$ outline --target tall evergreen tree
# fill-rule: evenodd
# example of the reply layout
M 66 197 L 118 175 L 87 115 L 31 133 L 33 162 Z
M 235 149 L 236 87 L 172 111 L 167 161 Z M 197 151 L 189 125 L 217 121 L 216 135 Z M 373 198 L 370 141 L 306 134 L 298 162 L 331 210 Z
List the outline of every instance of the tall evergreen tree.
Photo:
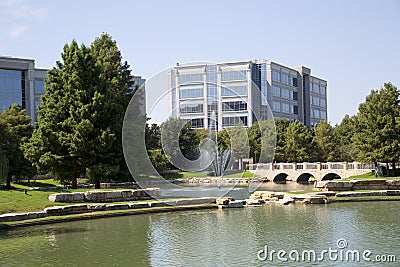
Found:
M 34 173 L 32 166 L 29 161 L 26 160 L 20 147 L 30 138 L 32 131 L 31 118 L 26 115 L 26 110 L 23 110 L 18 104 L 14 104 L 8 109 L 4 109 L 0 116 L 0 132 L 3 132 L 0 145 L 0 155 L 2 163 L 1 171 L 3 176 L 6 175 L 6 187 L 10 189 L 12 176 L 20 177 L 25 176 L 32 176 Z
M 89 167 L 96 170 L 96 162 L 107 162 L 111 169 L 118 171 L 118 175 L 127 178 L 129 174 L 125 161 L 122 148 L 122 128 L 125 112 L 135 89 L 133 87 L 133 77 L 128 63 L 122 59 L 122 55 L 115 40 L 107 33 L 103 33 L 101 36 L 95 39 L 91 46 L 91 52 L 97 66 L 100 70 L 99 78 L 102 82 L 104 87 L 104 94 L 107 100 L 110 105 L 103 118 L 100 127 L 107 127 L 114 136 L 114 141 L 107 150 L 107 155 L 97 155 L 101 157 L 93 160 Z M 116 172 L 110 172 L 111 175 L 101 175 L 102 167 L 98 176 L 110 179 L 117 179 Z
M 339 161 L 344 161 L 349 162 L 354 161 L 354 158 L 352 152 L 352 141 L 351 141 L 355 131 L 355 127 L 354 125 L 355 121 L 354 117 L 350 117 L 350 116 L 346 114 L 344 118 L 342 119 L 341 123 L 334 128 L 334 134 L 337 141 L 337 156 L 336 160 Z
M 311 133 L 309 129 L 303 124 L 299 121 L 295 121 L 290 123 L 285 132 L 284 137 L 285 141 L 284 150 L 287 163 L 288 162 L 301 162 L 309 160 L 311 155 L 311 151 L 310 146 L 312 139 Z
M 312 147 L 313 155 L 313 160 L 321 162 L 331 162 L 336 160 L 337 156 L 337 142 L 334 134 L 334 130 L 332 126 L 326 121 L 322 120 L 312 129 L 313 131 Z
M 400 115 L 399 97 L 400 93 L 398 89 L 390 83 L 385 83 L 383 87 L 379 90 L 372 90 L 367 97 L 365 102 L 359 105 L 359 111 L 355 119 L 356 130 L 353 139 L 353 148 L 354 152 L 357 156 L 357 160 L 364 162 L 382 162 L 391 163 L 395 174 L 395 162 L 399 161 L 400 157 L 400 126 L 398 122 Z
M 122 128 L 124 113 L 133 92 L 132 87 L 132 77 L 127 63 L 122 61 L 121 54 L 116 44 L 107 33 L 101 36 L 97 38 L 90 47 L 80 46 L 74 41 L 69 45 L 65 45 L 62 55 L 62 61 L 57 61 L 56 67 L 49 71 L 47 82 L 46 93 L 42 98 L 42 103 L 39 108 L 37 126 L 29 143 L 24 148 L 26 156 L 31 160 L 38 169 L 44 172 L 53 172 L 61 181 L 72 181 L 72 187 L 77 188 L 77 176 L 87 173 L 91 182 L 98 188 L 101 181 L 115 179 L 123 168 L 127 174 L 127 171 L 122 152 Z
M 95 140 L 94 132 L 104 128 L 97 124 L 100 128 L 96 128 L 92 122 L 101 120 L 100 116 L 106 114 L 100 110 L 107 100 L 104 95 L 96 91 L 102 87 L 99 78 L 100 71 L 88 48 L 84 45 L 79 46 L 74 39 L 70 45 L 66 44 L 61 55 L 63 61 L 58 61 L 53 69 L 49 70 L 46 88 L 46 94 L 42 96 L 41 103 L 38 110 L 38 122 L 29 143 L 24 146 L 24 151 L 27 158 L 42 172 L 52 172 L 63 182 L 72 180 L 72 187 L 77 189 L 77 179 L 80 173 L 84 173 L 87 160 L 97 152 L 92 150 Z M 106 128 L 103 136 L 96 136 L 107 146 L 114 137 Z
M 286 130 L 289 125 L 289 121 L 285 118 L 277 118 L 279 119 L 275 119 L 276 136 L 276 140 L 275 161 L 278 162 L 283 162 L 287 161 L 287 155 L 285 151 L 285 134 Z

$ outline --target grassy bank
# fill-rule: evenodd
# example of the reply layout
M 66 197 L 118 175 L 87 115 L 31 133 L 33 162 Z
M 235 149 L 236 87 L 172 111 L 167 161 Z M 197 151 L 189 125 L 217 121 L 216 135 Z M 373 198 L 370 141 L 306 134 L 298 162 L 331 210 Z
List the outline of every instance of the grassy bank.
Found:
M 370 172 L 370 173 L 354 176 L 350 176 L 349 178 L 338 180 L 334 180 L 337 181 L 342 181 L 359 180 L 367 180 L 371 179 L 382 180 L 400 180 L 400 176 L 392 177 L 378 177 L 380 178 L 375 177 L 374 172 Z
M 50 194 L 59 193 L 84 192 L 98 189 L 89 189 L 85 188 L 75 189 L 51 190 L 47 191 L 29 190 L 29 188 L 37 186 L 40 187 L 49 187 L 59 185 L 56 181 L 51 179 L 47 180 L 41 180 L 36 182 L 29 182 L 24 181 L 17 183 L 12 183 L 12 189 L 0 190 L 0 214 L 9 213 L 16 213 L 38 211 L 42 211 L 45 207 L 71 205 L 71 203 L 57 203 L 49 201 L 48 198 Z M 127 189 L 125 188 L 109 188 L 105 189 L 100 190 L 112 190 Z M 115 203 L 123 203 L 121 202 L 112 202 Z M 27 190 L 27 194 L 25 194 L 25 190 Z

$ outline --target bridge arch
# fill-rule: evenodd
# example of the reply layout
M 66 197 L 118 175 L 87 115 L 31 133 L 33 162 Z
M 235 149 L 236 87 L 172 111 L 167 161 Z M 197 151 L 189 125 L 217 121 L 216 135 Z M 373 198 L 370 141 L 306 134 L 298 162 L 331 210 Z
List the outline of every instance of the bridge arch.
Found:
M 286 181 L 286 177 L 287 179 L 288 174 L 284 173 L 280 173 L 278 174 L 274 177 L 273 182 L 281 183 L 285 183 Z
M 295 180 L 299 183 L 305 183 L 309 182 L 309 178 L 313 176 L 312 174 L 308 173 L 303 173 Z
M 329 174 L 325 174 L 322 178 L 321 181 L 333 180 L 337 179 L 341 179 L 341 178 L 338 174 L 334 173 L 327 173 Z

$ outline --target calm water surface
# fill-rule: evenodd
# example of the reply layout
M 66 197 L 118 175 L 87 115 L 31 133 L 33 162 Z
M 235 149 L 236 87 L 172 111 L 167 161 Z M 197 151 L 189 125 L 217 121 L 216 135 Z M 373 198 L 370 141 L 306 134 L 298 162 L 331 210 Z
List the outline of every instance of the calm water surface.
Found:
M 341 238 L 347 240 L 347 249 L 363 251 L 367 249 L 376 254 L 395 254 L 400 262 L 400 202 L 375 202 L 373 203 L 343 203 L 324 205 L 311 205 L 295 204 L 286 206 L 276 205 L 238 209 L 193 211 L 129 216 L 81 221 L 23 228 L 0 232 L 0 266 L 399 266 L 399 263 L 379 264 L 375 262 L 362 262 L 329 261 L 328 256 L 324 262 L 300 262 L 260 261 L 256 254 L 267 245 L 270 250 L 313 250 L 319 252 L 330 247 L 337 250 L 337 240 Z

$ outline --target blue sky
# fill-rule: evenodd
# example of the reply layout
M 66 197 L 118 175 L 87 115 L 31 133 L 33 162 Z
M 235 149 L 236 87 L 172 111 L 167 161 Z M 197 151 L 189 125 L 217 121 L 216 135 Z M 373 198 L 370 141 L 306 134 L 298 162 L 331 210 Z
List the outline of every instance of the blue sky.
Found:
M 103 32 L 108 32 L 116 39 L 125 59 L 131 64 L 135 74 L 148 78 L 177 62 L 207 61 L 212 62 L 222 62 L 265 58 L 289 66 L 304 65 L 312 69 L 312 74 L 328 80 L 328 119 L 333 124 L 339 123 L 345 114 L 355 114 L 359 103 L 363 101 L 371 89 L 377 89 L 389 81 L 400 87 L 400 1 L 383 0 L 379 1 L 307 1 L 207 1 L 102 1 L 0 0 L 0 55 L 7 56 L 35 58 L 37 67 L 51 68 L 59 58 L 63 45 L 73 39 L 88 44 Z

